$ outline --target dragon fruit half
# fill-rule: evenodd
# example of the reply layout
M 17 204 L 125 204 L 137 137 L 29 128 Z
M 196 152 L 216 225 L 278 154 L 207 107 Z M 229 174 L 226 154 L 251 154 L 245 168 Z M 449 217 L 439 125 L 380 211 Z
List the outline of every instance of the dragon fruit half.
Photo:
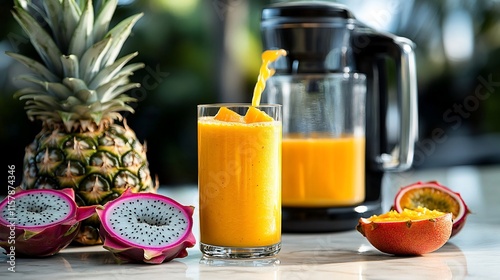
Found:
M 43 257 L 53 255 L 69 245 L 77 234 L 81 221 L 89 217 L 95 213 L 96 206 L 92 206 L 78 207 L 75 201 L 74 190 L 69 188 L 61 190 L 42 189 L 22 190 L 14 194 L 9 194 L 0 204 L 0 246 L 5 249 L 8 255 L 13 253 L 18 256 Z
M 177 258 L 187 257 L 187 248 L 194 246 L 196 241 L 192 231 L 193 222 L 192 217 L 194 210 L 193 206 L 184 206 L 170 198 L 159 194 L 149 193 L 133 193 L 127 189 L 120 197 L 104 205 L 98 207 L 97 212 L 101 222 L 100 237 L 104 242 L 103 247 L 110 251 L 121 261 L 140 262 L 158 264 Z

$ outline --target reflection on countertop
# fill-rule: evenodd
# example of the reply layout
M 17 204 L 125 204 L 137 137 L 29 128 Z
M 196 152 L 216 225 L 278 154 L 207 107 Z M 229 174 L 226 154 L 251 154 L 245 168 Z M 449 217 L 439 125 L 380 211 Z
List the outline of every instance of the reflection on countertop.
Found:
M 227 262 L 208 263 L 201 261 L 201 254 L 197 246 L 188 250 L 190 256 L 159 265 L 125 264 L 117 264 L 112 255 L 100 246 L 79 247 L 71 246 L 53 257 L 38 259 L 15 259 L 15 273 L 9 271 L 9 256 L 0 255 L 0 279 L 142 279 L 146 278 L 191 279 L 342 279 L 500 279 L 500 236 L 499 198 L 500 166 L 483 167 L 479 168 L 466 166 L 443 169 L 425 170 L 388 174 L 384 182 L 384 207 L 389 208 L 395 193 L 399 187 L 418 181 L 427 181 L 436 180 L 461 193 L 473 212 L 469 217 L 463 230 L 438 251 L 421 256 L 407 257 L 398 257 L 382 253 L 373 248 L 364 237 L 354 230 L 336 233 L 310 234 L 283 234 L 282 249 L 277 258 L 266 263 L 255 264 Z M 160 192 L 172 197 L 184 204 L 197 205 L 197 192 L 195 186 L 181 186 L 170 188 L 161 188 Z M 195 211 L 195 235 L 199 234 L 198 215 Z

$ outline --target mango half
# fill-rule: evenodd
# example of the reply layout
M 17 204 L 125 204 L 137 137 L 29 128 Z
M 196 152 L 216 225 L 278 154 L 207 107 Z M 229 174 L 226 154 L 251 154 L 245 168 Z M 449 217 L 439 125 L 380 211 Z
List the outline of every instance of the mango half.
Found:
M 449 240 L 452 230 L 452 214 L 426 209 L 428 208 L 419 207 L 413 210 L 405 209 L 401 212 L 393 210 L 378 216 L 376 215 L 369 218 L 360 218 L 356 229 L 377 249 L 384 253 L 398 255 L 420 255 L 429 253 L 435 251 L 440 248 Z

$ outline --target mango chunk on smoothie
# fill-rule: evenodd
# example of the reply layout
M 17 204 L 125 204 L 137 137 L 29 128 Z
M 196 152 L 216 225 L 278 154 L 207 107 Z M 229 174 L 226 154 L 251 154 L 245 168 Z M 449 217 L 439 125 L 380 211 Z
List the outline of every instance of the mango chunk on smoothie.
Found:
M 217 113 L 214 118 L 216 120 L 228 122 L 238 122 L 243 123 L 244 121 L 243 116 L 242 116 L 235 112 L 231 110 L 226 107 L 221 107 Z
M 273 121 L 273 118 L 268 115 L 264 112 L 254 107 L 250 107 L 246 114 L 243 118 L 245 123 L 265 122 L 269 122 Z

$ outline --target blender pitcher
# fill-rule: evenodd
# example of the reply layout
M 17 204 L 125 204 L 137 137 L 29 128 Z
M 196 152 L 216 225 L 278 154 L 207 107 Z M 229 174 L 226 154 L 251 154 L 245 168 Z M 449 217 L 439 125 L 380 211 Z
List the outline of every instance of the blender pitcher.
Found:
M 401 171 L 411 167 L 417 132 L 416 72 L 413 44 L 410 40 L 389 34 L 382 34 L 357 21 L 350 11 L 341 5 L 323 2 L 293 2 L 270 5 L 262 10 L 261 30 L 265 49 L 285 49 L 288 55 L 279 59 L 274 63 L 275 75 L 268 80 L 264 97 L 268 103 L 283 104 L 282 181 L 282 231 L 287 232 L 328 232 L 354 229 L 359 218 L 381 213 L 381 194 L 383 173 L 387 171 Z M 396 80 L 396 103 L 398 119 L 387 119 L 390 96 L 388 86 L 390 79 Z M 397 143 L 389 143 L 388 123 L 398 123 Z M 391 61 L 395 66 L 395 77 L 390 77 L 386 66 Z

